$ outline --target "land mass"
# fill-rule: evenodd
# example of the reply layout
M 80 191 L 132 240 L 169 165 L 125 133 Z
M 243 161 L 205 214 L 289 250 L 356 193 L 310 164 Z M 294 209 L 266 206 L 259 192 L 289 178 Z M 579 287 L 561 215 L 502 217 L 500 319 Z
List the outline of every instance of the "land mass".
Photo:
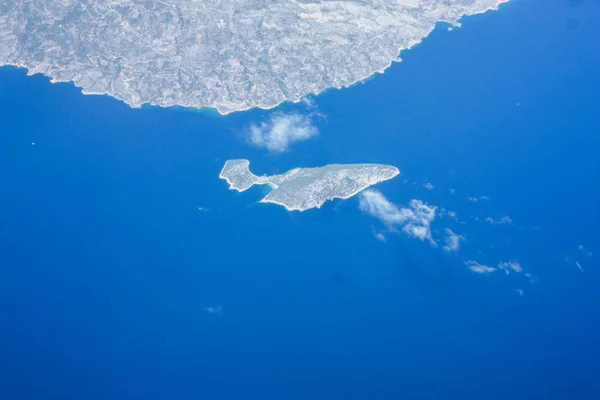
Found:
M 422 41 L 440 21 L 456 25 L 463 16 L 486 12 L 509 0 L 300 0 L 278 1 L 250 0 L 110 0 L 98 1 L 0 0 L 0 64 L 27 68 L 29 74 L 41 73 L 50 77 L 53 82 L 73 82 L 87 94 L 107 94 L 137 108 L 144 104 L 216 109 L 224 114 L 256 107 L 272 108 L 284 101 L 298 101 L 307 94 L 349 86 L 389 67 L 402 51 Z
M 315 168 L 295 168 L 283 174 L 268 176 L 258 176 L 249 171 L 249 161 L 244 159 L 227 160 L 219 176 L 229 183 L 230 189 L 242 192 L 255 185 L 269 185 L 273 188 L 260 202 L 265 203 L 274 203 L 282 206 L 291 211 L 302 211 L 313 208 L 319 208 L 327 201 L 337 198 L 346 199 L 377 183 L 391 179 L 399 174 L 399 170 L 393 166 L 377 164 L 332 164 Z

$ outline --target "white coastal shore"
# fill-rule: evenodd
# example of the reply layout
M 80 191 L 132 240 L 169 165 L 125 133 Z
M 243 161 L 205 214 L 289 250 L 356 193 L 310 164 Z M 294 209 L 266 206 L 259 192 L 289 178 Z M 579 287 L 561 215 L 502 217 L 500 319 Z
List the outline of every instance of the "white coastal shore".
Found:
M 296 17 L 298 25 L 280 27 L 277 22 L 264 23 L 264 46 L 292 46 L 281 53 L 273 52 L 275 58 L 267 60 L 273 75 L 264 75 L 254 59 L 238 59 L 235 52 L 226 55 L 229 59 L 207 59 L 209 53 L 187 51 L 203 44 L 191 41 L 176 45 L 175 37 L 152 38 L 152 28 L 141 25 L 136 40 L 154 42 L 170 50 L 170 54 L 153 47 L 140 48 L 130 57 L 128 48 L 119 48 L 113 38 L 127 37 L 131 34 L 109 19 L 104 20 L 86 16 L 79 27 L 98 37 L 91 43 L 78 42 L 79 38 L 72 38 L 63 46 L 53 42 L 54 28 L 60 31 L 61 14 L 75 12 L 71 3 L 58 4 L 52 13 L 38 14 L 38 10 L 15 7 L 5 16 L 0 15 L 0 30 L 6 34 L 0 41 L 0 66 L 9 65 L 27 69 L 28 75 L 42 74 L 50 78 L 51 83 L 71 82 L 86 95 L 106 95 L 122 101 L 135 109 L 144 105 L 215 110 L 222 115 L 254 108 L 271 109 L 285 102 L 298 102 L 307 95 L 317 95 L 329 89 L 342 89 L 364 81 L 376 74 L 383 73 L 406 51 L 423 41 L 435 28 L 437 23 L 445 22 L 458 27 L 465 17 L 497 9 L 510 0 L 451 0 L 419 6 L 395 5 L 383 10 L 374 5 L 340 1 L 333 8 L 293 1 L 286 8 L 277 3 L 269 3 L 264 10 L 248 14 L 250 18 L 266 18 L 271 19 Z M 365 62 L 349 67 L 332 62 L 337 56 L 355 54 L 365 54 Z M 27 40 L 27 27 L 35 25 L 35 21 L 48 26 L 47 31 L 33 31 L 31 39 L 41 46 L 34 54 L 23 40 Z M 184 29 L 168 8 L 150 11 L 132 6 L 140 13 L 161 13 L 179 30 Z M 211 14 L 201 3 L 186 10 L 191 16 L 189 29 L 195 26 L 194 18 Z M 361 47 L 346 39 L 327 40 L 330 34 L 335 39 L 340 32 L 347 36 L 359 35 L 365 45 Z M 239 77 L 239 65 L 246 70 L 253 89 L 246 93 Z M 244 15 L 247 0 L 231 0 L 228 6 Z M 201 30 L 218 36 L 228 33 L 216 26 L 201 26 Z M 179 81 L 177 77 L 185 72 L 197 77 L 193 84 Z M 300 45 L 303 41 L 322 50 L 312 56 Z M 283 35 L 284 42 L 271 42 L 271 28 Z M 235 37 L 234 48 L 244 49 L 246 37 Z M 211 65 L 226 65 L 223 74 L 215 75 Z M 111 46 L 106 46 L 96 31 L 109 35 Z M 325 68 L 333 74 L 324 78 L 318 71 Z M 308 54 L 310 61 L 296 65 L 295 58 L 304 59 Z M 271 87 L 271 82 L 283 82 L 285 88 Z M 128 15 L 115 15 L 119 20 L 127 21 Z M 147 75 L 155 75 L 162 79 L 146 80 Z M 109 2 L 97 6 L 111 8 Z M 154 61 L 164 69 L 154 69 Z M 82 60 L 77 54 L 88 54 Z M 130 63 L 143 69 L 128 67 Z M 188 31 L 181 31 L 179 35 L 187 35 Z M 184 0 L 173 0 L 175 5 Z M 381 35 L 386 32 L 385 43 Z M 358 24 L 363 19 L 367 25 Z

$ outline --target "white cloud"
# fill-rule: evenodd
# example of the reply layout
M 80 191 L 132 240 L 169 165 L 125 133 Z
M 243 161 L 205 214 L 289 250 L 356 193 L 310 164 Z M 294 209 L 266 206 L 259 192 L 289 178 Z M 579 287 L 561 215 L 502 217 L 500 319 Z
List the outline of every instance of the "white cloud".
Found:
M 274 112 L 268 122 L 263 122 L 259 125 L 253 124 L 248 128 L 248 140 L 255 146 L 266 149 L 271 152 L 278 153 L 286 152 L 291 144 L 308 139 L 315 136 L 319 133 L 318 129 L 313 125 L 312 114 L 306 115 L 295 113 L 286 114 L 279 112 Z
M 470 260 L 465 262 L 465 263 L 470 270 L 474 272 L 484 274 L 488 274 L 500 270 L 504 271 L 507 275 L 513 272 L 518 273 L 522 273 L 523 269 L 521 265 L 518 261 L 514 260 L 503 262 L 499 262 L 496 267 L 492 267 L 487 265 L 483 265 L 476 261 Z M 532 275 L 528 273 L 524 275 L 530 279 L 532 279 Z
M 311 97 L 306 96 L 301 99 L 302 104 L 304 104 L 309 110 L 316 109 L 317 107 L 313 98 Z
M 217 305 L 215 306 L 211 306 L 203 307 L 203 311 L 204 311 L 210 314 L 222 315 L 223 313 L 223 305 Z
M 525 295 L 524 294 L 524 290 L 522 289 L 516 289 L 515 291 L 521 296 Z
M 574 260 L 569 257 L 565 257 L 564 262 L 568 265 L 577 267 L 581 272 L 585 272 L 585 271 L 580 263 L 576 260 Z
M 489 224 L 495 225 L 499 225 L 512 224 L 513 222 L 511 218 L 507 215 L 504 216 L 500 218 L 495 218 L 489 217 L 485 218 L 485 222 Z
M 535 284 L 540 281 L 539 280 L 539 279 L 531 274 L 532 273 L 524 273 L 525 277 L 528 278 L 531 284 Z
M 456 211 L 445 209 L 447 208 L 441 207 L 439 211 L 439 216 L 442 217 L 446 217 L 452 219 L 458 223 L 463 224 L 467 223 L 465 222 L 460 220 L 457 215 Z
M 491 199 L 490 198 L 489 196 L 481 196 L 477 197 L 468 197 L 467 200 L 471 202 L 487 201 Z
M 443 247 L 444 250 L 449 253 L 457 253 L 460 249 L 460 242 L 464 240 L 463 236 L 455 234 L 451 229 L 447 228 L 445 230 L 446 236 L 445 240 L 445 244 Z
M 435 206 L 430 206 L 420 200 L 413 199 L 409 203 L 409 208 L 402 208 L 401 212 L 406 215 L 405 225 L 403 226 L 403 230 L 408 234 L 421 240 L 425 240 L 426 239 L 433 243 L 434 243 L 431 237 L 430 227 L 431 223 L 435 218 L 436 208 Z
M 523 271 L 521 266 L 519 262 L 515 260 L 510 260 L 512 261 L 505 262 L 501 262 L 498 264 L 498 268 L 502 270 L 504 270 L 507 275 L 512 271 L 516 273 L 520 273 Z
M 379 232 L 377 233 L 375 233 L 375 238 L 379 241 L 383 243 L 387 242 L 386 241 L 386 236 Z
M 436 245 L 431 236 L 430 226 L 432 221 L 435 219 L 436 207 L 428 205 L 420 200 L 411 200 L 408 207 L 399 207 L 392 203 L 382 194 L 378 191 L 374 190 L 367 190 L 360 193 L 360 197 L 359 206 L 362 211 L 378 219 L 390 229 L 401 228 L 403 232 L 412 237 L 422 240 L 428 240 L 432 245 Z
M 383 232 L 378 231 L 374 228 L 372 228 L 372 230 L 373 234 L 376 239 L 377 240 L 382 243 L 386 243 L 387 241 L 387 239 Z
M 384 196 L 379 191 L 370 189 L 371 190 L 366 190 L 360 193 L 359 200 L 359 206 L 361 210 L 381 220 L 385 225 L 392 226 L 400 223 L 405 217 L 401 215 L 401 211 L 396 205 L 392 203 Z
M 592 252 L 586 249 L 583 245 L 579 245 L 578 248 L 581 253 L 587 257 L 592 257 Z
M 422 186 L 428 190 L 433 190 L 435 186 L 431 183 L 429 182 L 427 182 L 423 184 L 424 185 Z
M 470 260 L 465 262 L 465 264 L 472 272 L 482 274 L 489 274 L 496 271 L 496 268 L 481 264 L 476 261 L 472 260 Z

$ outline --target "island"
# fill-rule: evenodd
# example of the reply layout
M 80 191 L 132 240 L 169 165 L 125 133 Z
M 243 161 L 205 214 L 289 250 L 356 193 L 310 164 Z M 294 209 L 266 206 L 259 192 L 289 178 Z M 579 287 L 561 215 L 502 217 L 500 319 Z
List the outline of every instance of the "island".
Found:
M 319 93 L 329 88 L 342 88 L 364 80 L 376 73 L 381 73 L 398 59 L 401 52 L 421 42 L 441 22 L 458 26 L 462 17 L 495 9 L 507 0 L 339 0 L 333 1 L 311 0 L 267 1 L 249 0 L 122 0 L 84 1 L 0 0 L 0 64 L 27 68 L 29 74 L 40 73 L 50 77 L 53 82 L 73 82 L 87 94 L 108 94 L 136 108 L 146 104 L 215 109 L 224 114 L 256 107 L 272 108 L 285 101 L 298 102 L 306 95 Z
M 268 176 L 258 176 L 252 173 L 249 168 L 250 162 L 245 159 L 234 159 L 226 162 L 219 176 L 228 182 L 230 189 L 242 192 L 255 185 L 268 185 L 273 189 L 260 202 L 280 205 L 291 211 L 303 211 L 313 208 L 320 208 L 326 201 L 336 199 L 346 199 L 373 185 L 393 178 L 400 173 L 396 167 L 387 165 L 375 164 L 331 164 L 314 168 L 295 168 L 283 174 Z

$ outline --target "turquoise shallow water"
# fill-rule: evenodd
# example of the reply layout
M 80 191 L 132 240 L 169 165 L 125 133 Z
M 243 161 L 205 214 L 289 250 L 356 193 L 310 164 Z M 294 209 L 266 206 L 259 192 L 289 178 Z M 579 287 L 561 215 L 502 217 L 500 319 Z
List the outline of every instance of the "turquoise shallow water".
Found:
M 316 122 L 322 134 L 277 157 L 246 145 L 243 130 L 248 124 L 266 119 L 271 113 L 260 109 L 219 118 L 188 110 L 145 107 L 136 111 L 106 96 L 82 96 L 77 89 L 11 68 L 0 68 L 0 383 L 1 398 L 103 399 L 107 398 L 196 399 L 362 398 L 476 399 L 485 398 L 596 399 L 599 394 L 600 351 L 597 341 L 599 323 L 598 212 L 600 77 L 600 3 L 592 1 L 516 1 L 495 12 L 466 19 L 462 28 L 449 32 L 441 27 L 383 74 L 349 89 L 329 91 L 314 99 L 324 117 Z M 373 238 L 382 225 L 359 211 L 357 199 L 329 203 L 321 209 L 292 214 L 274 205 L 257 203 L 269 188 L 257 186 L 243 193 L 229 191 L 218 175 L 226 159 L 247 157 L 255 174 L 277 174 L 297 166 L 315 166 L 331 163 L 375 162 L 396 165 L 403 174 L 377 188 L 398 205 L 415 198 L 456 211 L 467 225 L 438 218 L 431 227 L 437 238 L 447 226 L 467 237 L 456 257 L 400 234 L 387 234 L 386 244 Z M 463 264 L 470 258 L 489 263 L 516 258 L 537 279 L 534 284 L 519 274 L 481 276 L 470 273 Z M 510 226 L 491 226 L 471 218 L 506 215 L 515 222 Z M 468 203 L 467 196 L 490 196 L 488 202 Z M 564 262 L 565 257 L 580 261 L 586 272 Z M 202 310 L 223 304 L 222 316 Z M 305 111 L 301 106 L 286 104 L 280 110 Z M 589 258 L 577 249 L 580 243 L 594 254 Z M 426 181 L 436 185 L 431 192 L 420 186 Z

